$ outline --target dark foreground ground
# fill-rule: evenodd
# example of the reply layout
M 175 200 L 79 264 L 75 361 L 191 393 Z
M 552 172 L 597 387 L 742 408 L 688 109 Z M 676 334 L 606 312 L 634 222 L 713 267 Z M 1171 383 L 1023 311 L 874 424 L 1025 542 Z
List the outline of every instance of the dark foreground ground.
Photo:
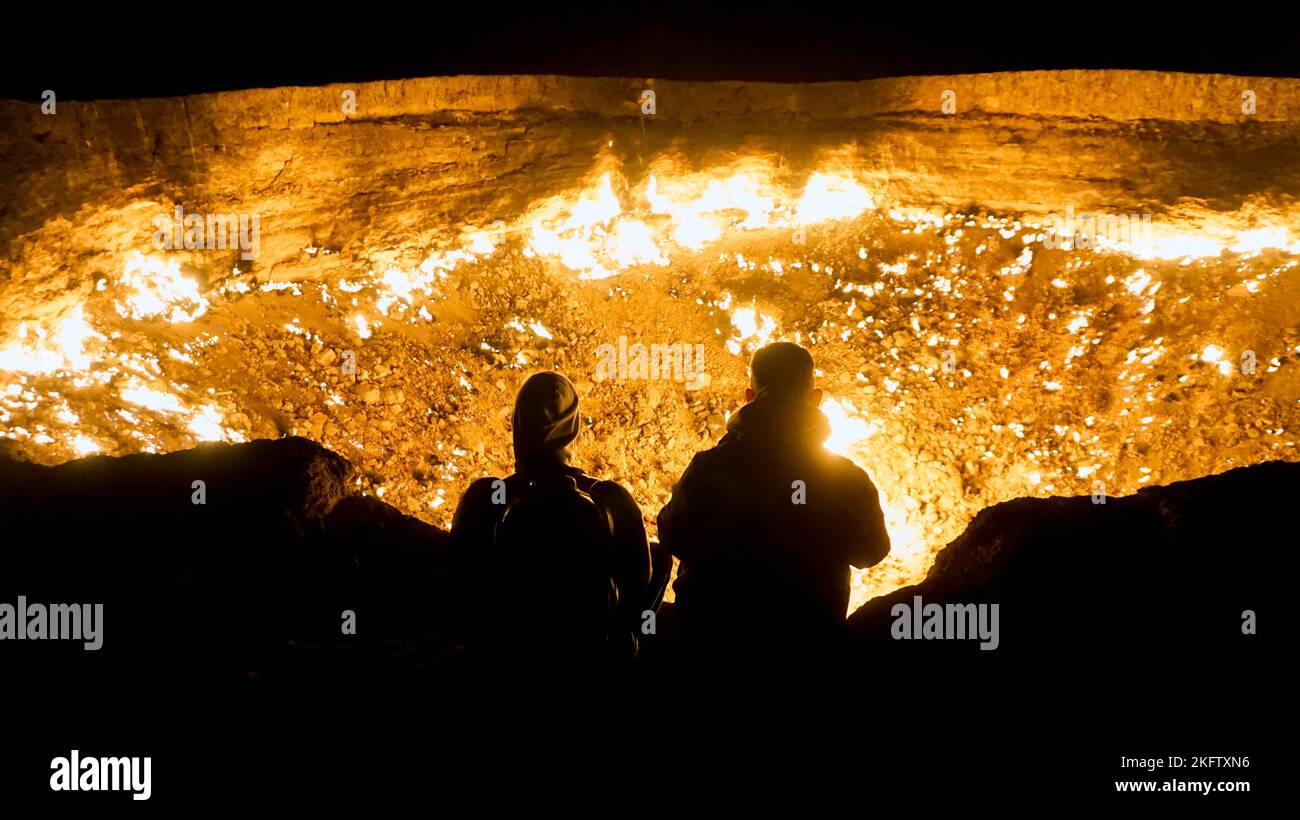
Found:
M 103 602 L 104 647 L 88 653 L 75 642 L 0 642 L 4 722 L 0 775 L 4 805 L 166 811 L 368 800 L 437 812 L 462 805 L 486 812 L 503 805 L 623 808 L 666 801 L 676 809 L 727 808 L 794 797 L 803 811 L 1028 803 L 1051 813 L 1097 802 L 1175 812 L 1202 807 L 1223 815 L 1284 798 L 1292 766 L 1294 631 L 1289 610 L 1300 465 L 1276 461 L 1093 505 L 1090 498 L 1021 499 L 985 510 L 944 552 L 924 583 L 870 603 L 851 617 L 849 645 L 834 657 L 761 656 L 688 662 L 675 650 L 669 610 L 636 665 L 588 670 L 545 661 L 507 668 L 477 662 L 453 639 L 459 583 L 448 558 L 445 534 L 369 498 L 350 496 L 351 465 L 302 438 L 152 455 L 89 459 L 52 468 L 0 463 L 0 602 Z M 891 607 L 918 594 L 929 602 L 999 603 L 1000 645 L 982 652 L 970 641 L 893 641 Z M 149 755 L 153 763 L 153 796 L 146 804 L 115 793 L 52 793 L 49 760 L 76 748 L 84 755 Z M 1116 794 L 1115 780 L 1249 781 L 1252 794 Z M 1121 768 L 1122 757 L 1187 759 L 1179 771 Z M 1201 756 L 1249 758 L 1243 768 L 1192 768 Z M 358 635 L 340 635 L 339 612 L 357 611 Z M 1257 635 L 1241 633 L 1244 610 L 1256 613 Z M 194 480 L 205 480 L 206 504 L 192 504 Z

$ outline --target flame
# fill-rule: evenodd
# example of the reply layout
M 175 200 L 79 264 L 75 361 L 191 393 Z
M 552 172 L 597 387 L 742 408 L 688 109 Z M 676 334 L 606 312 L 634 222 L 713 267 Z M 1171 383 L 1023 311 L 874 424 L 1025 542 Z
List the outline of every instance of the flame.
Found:
M 906 497 L 907 490 L 899 484 L 890 484 L 890 475 L 882 471 L 873 471 L 871 477 L 876 486 L 890 541 L 890 551 L 887 561 L 890 569 L 902 568 L 905 573 L 920 564 L 929 552 L 921 525 L 909 513 L 907 506 L 897 501 Z M 831 423 L 831 434 L 824 446 L 831 451 L 857 461 L 866 457 L 865 444 L 884 428 L 879 421 L 865 419 L 854 405 L 846 400 L 826 398 L 820 407 Z M 871 569 L 858 569 L 853 574 L 849 613 L 871 598 L 873 590 L 870 581 Z
M 875 205 L 870 193 L 852 178 L 841 173 L 815 172 L 808 179 L 801 197 L 793 199 L 771 182 L 774 170 L 748 161 L 743 168 L 721 176 L 714 172 L 679 175 L 666 180 L 651 172 L 639 194 L 625 204 L 617 197 L 611 172 L 604 172 L 590 189 L 569 200 L 553 198 L 534 209 L 526 221 L 530 226 L 529 253 L 556 261 L 585 279 L 608 278 L 638 264 L 667 265 L 677 250 L 697 251 L 720 239 L 726 230 L 746 231 L 807 225 L 827 220 L 854 218 Z
M 228 429 L 220 413 L 216 407 L 211 405 L 204 405 L 195 409 L 193 417 L 189 421 L 187 426 L 191 433 L 200 441 L 217 441 L 240 442 L 245 441 L 246 437 L 239 432 Z
M 739 307 L 732 311 L 730 318 L 732 324 L 736 331 L 736 335 L 726 341 L 726 348 L 734 355 L 739 355 L 743 349 L 757 349 L 767 344 L 776 332 L 777 328 L 776 320 L 752 307 Z
M 185 412 L 185 407 L 177 396 L 147 387 L 140 380 L 134 378 L 127 380 L 127 385 L 122 388 L 119 394 L 124 401 L 153 411 L 180 414 Z
M 744 230 L 751 230 L 773 226 L 772 216 L 776 206 L 774 198 L 760 193 L 760 180 L 752 173 L 740 172 L 723 179 L 711 179 L 701 194 L 692 194 L 693 180 L 684 180 L 669 186 L 669 193 L 660 193 L 658 177 L 651 175 L 647 181 L 645 195 L 653 213 L 671 217 L 673 225 L 672 238 L 679 245 L 694 251 L 722 236 L 722 226 L 713 215 L 728 212 L 743 214 L 743 218 L 736 221 L 735 227 Z
M 581 231 L 606 224 L 623 212 L 622 208 L 612 189 L 610 173 L 603 174 L 598 185 L 591 196 L 584 195 L 580 197 L 571 215 L 562 228 L 561 232 Z
M 372 331 L 366 319 L 363 315 L 358 314 L 353 317 L 354 327 L 359 338 L 363 340 L 369 339 L 372 335 Z
M 1289 229 L 1284 226 L 1270 226 L 1253 230 L 1236 232 L 1236 240 L 1228 249 L 1236 253 L 1252 255 L 1270 249 L 1280 250 L 1293 254 L 1300 254 L 1300 239 L 1293 243 L 1289 243 Z
M 186 417 L 185 426 L 197 441 L 216 441 L 239 442 L 247 440 L 242 433 L 228 428 L 218 408 L 212 405 L 201 405 L 191 410 L 178 395 L 151 388 L 135 377 L 129 377 L 119 392 L 121 400 L 160 414 Z
M 618 222 L 607 244 L 607 252 L 621 270 L 636 265 L 641 264 L 668 265 L 668 260 L 656 243 L 650 227 L 644 222 L 637 220 L 626 220 Z
M 1215 364 L 1221 375 L 1230 377 L 1233 373 L 1233 365 L 1231 361 L 1224 358 L 1225 352 L 1222 348 L 1214 344 L 1209 344 L 1204 349 L 1199 357 L 1201 361 L 1208 363 Z
M 1300 255 L 1300 241 L 1289 243 L 1289 229 L 1285 226 L 1272 226 L 1242 231 L 1227 230 L 1217 225 L 1209 225 L 1204 231 L 1187 231 L 1163 226 L 1147 227 L 1146 236 L 1117 239 L 1098 234 L 1093 240 L 1095 250 L 1120 251 L 1139 259 L 1156 260 L 1169 260 L 1218 257 L 1225 251 L 1246 255 L 1254 255 L 1270 248 Z
M 84 317 L 84 306 L 79 304 L 66 313 L 53 334 L 38 326 L 30 328 L 26 322 L 20 323 L 16 341 L 0 351 L 0 370 L 42 375 L 65 371 L 78 371 L 87 369 L 93 361 L 86 351 L 87 344 L 92 340 L 105 341 L 106 337 L 92 329 Z
M 1116 244 L 1119 249 L 1128 251 L 1133 256 L 1143 259 L 1170 260 L 1191 257 L 1208 257 L 1217 256 L 1224 250 L 1224 245 L 1206 236 L 1195 234 L 1175 234 L 1153 237 L 1149 243 L 1133 242 Z
M 126 262 L 120 282 L 127 290 L 124 300 L 115 305 L 122 318 L 143 319 L 165 316 L 170 323 L 191 322 L 206 312 L 209 306 L 206 298 L 200 293 L 198 283 L 182 275 L 177 260 L 146 256 L 134 251 Z
M 808 225 L 823 221 L 855 218 L 865 211 L 875 207 L 874 201 L 866 189 L 847 178 L 815 172 L 809 180 L 804 194 L 796 208 L 796 219 L 799 224 Z
M 83 434 L 78 434 L 73 439 L 71 443 L 73 449 L 79 456 L 83 457 L 100 452 L 100 446 L 91 438 Z
M 823 446 L 837 454 L 847 456 L 881 429 L 877 422 L 867 420 L 858 415 L 857 409 L 847 400 L 843 401 L 828 397 L 823 402 L 820 408 L 830 421 L 832 433 Z

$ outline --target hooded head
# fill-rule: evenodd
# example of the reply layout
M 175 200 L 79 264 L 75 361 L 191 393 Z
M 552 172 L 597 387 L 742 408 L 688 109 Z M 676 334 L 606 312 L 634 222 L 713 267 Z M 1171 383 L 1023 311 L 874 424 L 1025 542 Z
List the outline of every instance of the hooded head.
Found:
M 571 382 L 561 374 L 553 372 L 542 372 L 529 377 L 521 387 L 516 397 L 512 421 L 512 433 L 517 472 L 541 466 L 566 463 L 570 456 L 568 447 L 575 439 L 580 428 L 577 393 Z

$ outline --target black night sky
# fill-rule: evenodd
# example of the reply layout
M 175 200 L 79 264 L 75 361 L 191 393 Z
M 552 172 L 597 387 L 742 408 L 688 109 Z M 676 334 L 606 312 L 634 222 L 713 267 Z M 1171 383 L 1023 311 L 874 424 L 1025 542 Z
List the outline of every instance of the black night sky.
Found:
M 1232 14 L 1212 14 L 1206 6 L 1183 4 L 1162 8 L 1147 4 L 1064 4 L 951 9 L 911 3 L 896 4 L 739 6 L 651 4 L 551 5 L 366 5 L 355 13 L 340 6 L 304 7 L 295 11 L 248 7 L 235 11 L 219 6 L 169 7 L 128 17 L 93 12 L 54 25 L 36 20 L 12 26 L 2 40 L 0 95 L 37 100 L 44 88 L 54 88 L 66 99 L 177 95 L 230 89 L 459 74 L 515 73 L 647 77 L 670 79 L 812 82 L 907 75 L 1080 68 L 1118 68 L 1300 77 L 1300 14 L 1294 5 L 1272 9 L 1234 5 Z

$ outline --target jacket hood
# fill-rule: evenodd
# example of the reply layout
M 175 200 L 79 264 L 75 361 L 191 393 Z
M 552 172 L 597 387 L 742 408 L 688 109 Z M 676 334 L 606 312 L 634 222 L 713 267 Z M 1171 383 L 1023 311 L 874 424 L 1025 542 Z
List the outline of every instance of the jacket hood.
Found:
M 531 376 L 521 388 L 516 398 L 512 422 L 512 434 L 517 467 L 521 469 L 568 461 L 568 448 L 579 432 L 578 396 L 571 382 L 559 373 L 543 372 Z
M 829 418 L 817 408 L 806 401 L 778 396 L 760 396 L 745 405 L 731 417 L 727 425 L 727 432 L 722 441 L 735 440 L 759 440 L 771 442 L 786 442 L 808 446 L 820 446 L 830 437 L 831 429 Z

